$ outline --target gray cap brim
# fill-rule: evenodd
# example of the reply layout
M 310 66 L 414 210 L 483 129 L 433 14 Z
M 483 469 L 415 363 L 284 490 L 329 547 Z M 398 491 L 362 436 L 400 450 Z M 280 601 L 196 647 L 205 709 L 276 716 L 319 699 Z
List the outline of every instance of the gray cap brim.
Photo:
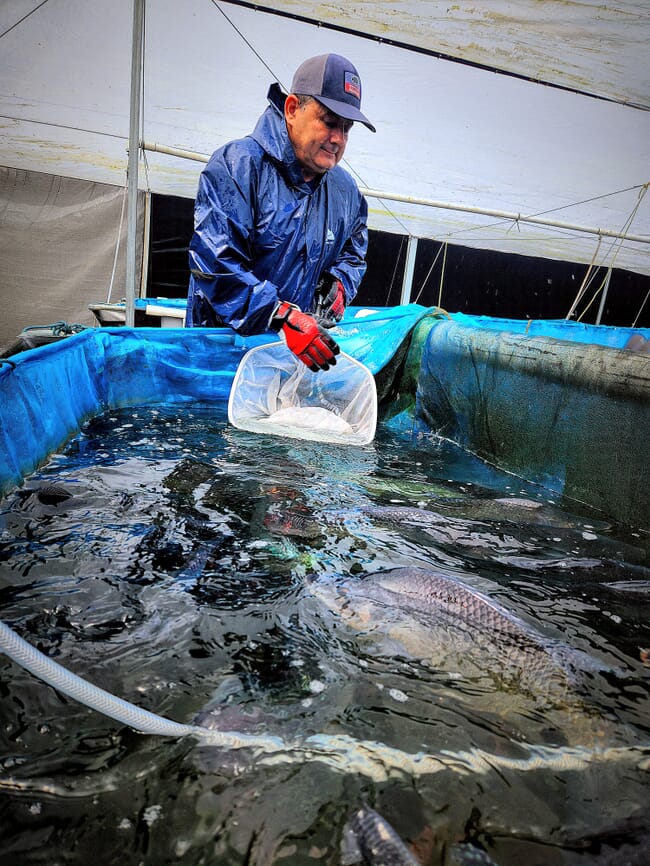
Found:
M 350 104 L 325 97 L 315 94 L 314 98 L 335 114 L 345 119 L 350 120 L 364 124 L 368 129 L 374 133 L 376 129 L 366 117 L 363 113 Z

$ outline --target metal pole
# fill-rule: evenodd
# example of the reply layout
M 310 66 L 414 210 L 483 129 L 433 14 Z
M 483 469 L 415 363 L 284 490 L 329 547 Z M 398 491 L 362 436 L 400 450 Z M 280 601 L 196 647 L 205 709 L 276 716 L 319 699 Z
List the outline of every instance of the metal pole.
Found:
M 400 304 L 405 305 L 409 303 L 411 297 L 414 271 L 418 242 L 418 238 L 409 235 L 408 239 L 406 260 L 401 293 Z
M 604 310 L 609 287 L 612 273 L 612 267 L 609 267 L 607 273 L 602 291 L 600 304 L 595 323 L 597 325 L 601 324 L 601 321 Z
M 624 239 L 641 243 L 650 243 L 650 236 L 644 235 L 635 235 L 594 227 L 585 226 L 511 212 L 456 204 L 397 194 L 359 187 L 360 192 L 366 197 L 390 200 L 422 206 L 462 212 L 487 216 L 514 222 L 524 223 L 562 229 L 612 238 Z
M 142 45 L 144 0 L 133 0 L 133 26 L 130 107 L 130 126 L 128 160 L 127 229 L 127 239 L 125 313 L 127 327 L 134 327 L 135 321 L 136 276 L 138 271 L 136 264 L 136 252 L 138 185 L 140 106 L 142 66 Z

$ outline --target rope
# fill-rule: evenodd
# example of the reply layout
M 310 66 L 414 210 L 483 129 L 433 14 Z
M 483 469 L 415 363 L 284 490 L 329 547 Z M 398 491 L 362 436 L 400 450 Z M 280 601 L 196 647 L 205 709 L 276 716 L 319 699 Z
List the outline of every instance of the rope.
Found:
M 586 306 L 576 320 L 581 321 L 595 300 L 608 283 L 608 278 L 615 264 L 617 258 L 623 246 L 623 238 L 613 240 L 603 258 L 603 264 L 613 250 L 613 255 L 608 267 L 608 273 Z M 598 238 L 598 243 L 585 277 L 566 319 L 574 315 L 577 306 L 587 290 L 591 281 L 595 276 L 590 279 L 591 272 L 596 258 L 600 249 L 602 237 Z M 621 230 L 621 235 L 629 230 L 636 216 L 640 206 L 648 190 L 650 182 L 640 185 L 636 204 L 625 221 Z
M 33 14 L 37 11 L 48 2 L 48 0 L 44 0 L 40 4 L 33 9 L 8 28 L 2 33 L 0 35 L 0 39 L 5 36 L 17 27 L 24 21 Z
M 77 323 L 67 323 L 64 321 L 59 321 L 55 323 L 44 325 L 33 325 L 24 327 L 21 333 L 25 333 L 36 330 L 50 330 L 54 336 L 68 336 L 82 331 L 87 329 L 87 326 Z
M 644 308 L 647 301 L 650 296 L 650 288 L 645 296 L 645 297 L 635 318 L 632 324 L 632 327 L 636 327 L 639 318 Z
M 646 182 L 610 192 L 600 194 L 542 211 L 529 214 L 522 218 L 521 214 L 518 214 L 517 219 L 506 218 L 491 222 L 483 226 L 471 226 L 448 232 L 447 237 L 451 238 L 461 234 L 476 231 L 483 231 L 487 229 L 499 227 L 505 223 L 511 223 L 510 229 L 516 223 L 522 219 L 528 219 L 541 217 L 564 210 L 614 196 L 637 190 L 642 194 L 646 191 L 650 182 Z M 552 228 L 559 228 L 548 226 L 549 230 Z
M 400 259 L 401 259 L 402 250 L 405 240 L 405 236 L 403 235 L 400 241 L 400 245 L 396 259 L 392 277 L 387 296 L 386 302 L 386 306 L 390 306 L 390 298 L 392 291 Z
M 611 277 L 612 268 L 610 265 L 600 285 L 596 289 L 588 303 L 581 313 L 577 320 L 580 322 L 584 317 L 596 299 L 603 291 L 608 282 Z
M 454 321 L 452 315 L 446 310 L 440 307 L 435 307 L 429 311 L 425 314 L 424 318 L 446 319 L 450 321 Z
M 106 304 L 109 304 L 115 277 L 116 270 L 121 241 L 125 207 L 127 199 L 128 185 L 128 178 L 124 186 L 121 209 L 120 217 L 117 234 L 112 270 L 109 283 L 106 300 Z
M 442 299 L 443 285 L 444 277 L 446 269 L 446 260 L 448 244 L 446 241 L 444 245 L 444 250 L 443 261 L 441 271 L 439 288 L 438 303 L 438 307 L 442 307 Z
M 589 284 L 589 279 L 602 242 L 602 237 L 598 237 L 598 242 L 585 276 L 572 305 L 567 314 L 565 320 L 572 318 L 579 302 L 586 291 Z

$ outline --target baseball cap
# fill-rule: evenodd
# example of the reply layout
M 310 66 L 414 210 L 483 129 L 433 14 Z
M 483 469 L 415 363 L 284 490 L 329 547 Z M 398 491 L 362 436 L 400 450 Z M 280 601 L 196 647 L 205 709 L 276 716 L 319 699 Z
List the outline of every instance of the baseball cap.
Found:
M 361 82 L 358 72 L 352 63 L 341 55 L 331 53 L 310 58 L 304 61 L 295 72 L 290 91 L 295 94 L 313 96 L 327 108 L 339 116 L 349 120 L 361 122 L 373 132 L 377 132 L 375 128 L 360 110 L 361 100 Z

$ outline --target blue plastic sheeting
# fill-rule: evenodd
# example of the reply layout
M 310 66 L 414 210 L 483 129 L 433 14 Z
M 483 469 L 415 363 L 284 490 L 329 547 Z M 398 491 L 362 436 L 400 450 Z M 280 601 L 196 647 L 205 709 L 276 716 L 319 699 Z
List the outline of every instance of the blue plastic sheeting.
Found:
M 243 354 L 254 346 L 278 338 L 274 335 L 242 338 L 229 329 L 123 328 L 91 328 L 56 343 L 16 354 L 0 368 L 0 494 L 17 484 L 79 430 L 85 421 L 109 408 L 167 402 L 210 402 L 227 400 L 234 375 Z M 343 351 L 361 361 L 375 374 L 387 363 L 416 324 L 429 310 L 419 305 L 373 310 L 373 314 L 355 319 L 356 307 L 346 312 L 346 319 L 334 333 Z
M 540 336 L 548 338 L 623 349 L 632 335 L 640 335 L 650 340 L 650 329 L 619 327 L 587 324 L 569 320 L 517 320 L 469 315 L 461 313 L 451 313 L 451 319 L 460 325 L 494 331 L 502 331 L 534 337 Z
M 375 374 L 385 366 L 405 339 L 420 320 L 435 311 L 435 308 L 427 308 L 415 303 L 401 306 L 386 308 L 364 308 L 352 307 L 347 310 L 344 319 L 332 333 L 342 350 L 364 364 Z
M 178 310 L 178 309 L 185 310 L 187 307 L 187 298 L 164 298 L 152 297 L 150 298 L 135 298 L 135 307 L 138 309 L 145 310 L 148 305 L 160 306 Z

